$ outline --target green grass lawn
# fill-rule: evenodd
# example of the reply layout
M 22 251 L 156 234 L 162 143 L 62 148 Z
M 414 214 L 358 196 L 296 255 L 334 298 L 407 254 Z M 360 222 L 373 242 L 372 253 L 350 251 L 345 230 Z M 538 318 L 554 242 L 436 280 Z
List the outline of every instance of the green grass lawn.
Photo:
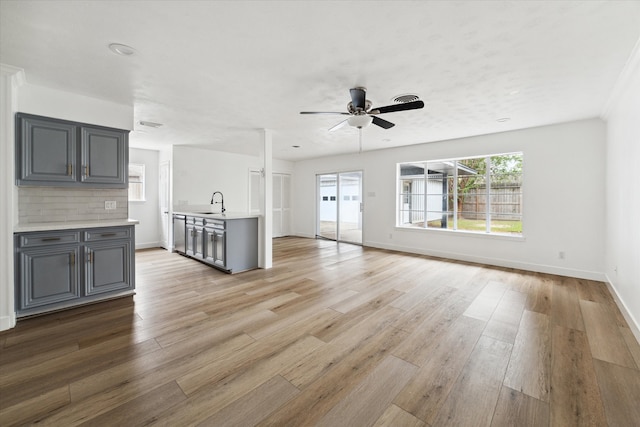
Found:
M 522 221 L 494 220 L 491 223 L 491 232 L 502 233 L 522 233 Z M 459 218 L 457 222 L 457 230 L 478 231 L 486 231 L 486 224 L 484 220 L 474 220 Z M 434 221 L 428 221 L 428 228 L 441 228 L 441 220 L 436 220 Z M 447 229 L 453 229 L 453 218 L 450 217 L 447 224 Z

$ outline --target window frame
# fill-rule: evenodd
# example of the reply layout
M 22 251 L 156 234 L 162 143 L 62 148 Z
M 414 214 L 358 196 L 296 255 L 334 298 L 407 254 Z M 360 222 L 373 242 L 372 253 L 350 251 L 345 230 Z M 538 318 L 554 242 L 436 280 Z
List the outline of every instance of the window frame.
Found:
M 419 161 L 411 161 L 397 162 L 396 167 L 396 212 L 395 229 L 399 231 L 438 233 L 445 233 L 453 235 L 525 241 L 524 226 L 524 190 L 525 186 L 524 173 L 524 151 L 515 151 L 491 154 Z M 491 206 L 492 188 L 491 181 L 492 177 L 491 162 L 493 157 L 519 155 L 521 167 L 519 173 L 520 181 L 519 198 L 520 208 L 519 217 L 521 232 L 506 232 L 492 231 L 492 215 L 503 216 L 492 212 Z M 459 162 L 471 159 L 484 159 L 486 163 L 484 176 L 485 184 L 485 209 L 481 212 L 475 212 L 484 215 L 485 231 L 479 231 L 457 228 L 458 214 Z M 428 212 L 437 212 L 432 209 L 427 209 L 429 194 L 427 179 L 429 172 L 427 164 L 439 163 L 452 163 L 453 174 L 450 179 L 454 179 L 453 192 L 449 194 L 453 201 L 450 213 L 448 206 L 446 211 L 439 212 L 446 215 L 452 214 L 453 228 L 447 228 L 428 227 Z M 418 176 L 418 174 L 402 176 L 402 165 L 423 165 L 424 189 L 422 194 L 407 193 L 405 188 L 413 188 L 413 179 L 406 178 Z M 423 226 L 411 226 L 403 225 L 402 218 L 414 211 L 423 215 Z M 404 206 L 404 201 L 416 196 L 423 198 L 421 210 L 411 206 L 408 210 Z
M 139 203 L 146 202 L 146 165 L 143 163 L 130 162 L 127 169 L 128 177 L 128 202 Z M 142 197 L 138 199 L 139 198 L 131 198 L 131 183 L 141 184 L 142 190 Z M 140 180 L 131 180 L 131 166 L 136 166 L 141 167 L 142 172 Z

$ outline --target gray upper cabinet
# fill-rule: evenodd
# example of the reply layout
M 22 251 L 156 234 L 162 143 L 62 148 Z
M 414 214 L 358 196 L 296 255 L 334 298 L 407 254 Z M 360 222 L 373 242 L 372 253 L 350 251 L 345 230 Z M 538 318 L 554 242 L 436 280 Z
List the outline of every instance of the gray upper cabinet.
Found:
M 127 165 L 128 161 L 128 131 L 26 114 L 19 112 L 16 116 L 16 179 L 17 185 L 72 187 L 119 188 L 126 188 L 128 183 Z
M 76 153 L 77 125 L 65 122 L 60 122 L 25 116 L 18 120 L 17 132 L 19 142 L 17 160 L 18 183 L 31 183 L 37 185 L 49 182 L 54 183 L 76 183 Z
M 122 131 L 112 130 L 100 128 L 94 128 L 85 126 L 81 128 L 81 147 L 82 161 L 81 180 L 84 183 L 92 183 L 122 185 L 127 183 L 127 174 L 125 170 L 127 165 L 127 134 Z

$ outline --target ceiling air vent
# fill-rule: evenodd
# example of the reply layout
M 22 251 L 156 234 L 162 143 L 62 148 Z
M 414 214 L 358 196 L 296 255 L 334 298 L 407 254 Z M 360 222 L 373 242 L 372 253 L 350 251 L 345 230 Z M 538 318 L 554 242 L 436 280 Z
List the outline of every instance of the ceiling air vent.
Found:
M 405 103 L 417 101 L 419 100 L 419 96 L 415 94 L 402 94 L 404 95 L 399 95 L 392 98 L 392 101 L 396 103 Z

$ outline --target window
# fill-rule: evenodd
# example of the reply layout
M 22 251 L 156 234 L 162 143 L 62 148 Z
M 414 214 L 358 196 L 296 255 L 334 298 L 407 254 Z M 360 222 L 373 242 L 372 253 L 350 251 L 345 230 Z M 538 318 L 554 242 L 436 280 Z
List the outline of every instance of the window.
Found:
M 424 228 L 518 235 L 522 235 L 522 153 L 509 153 L 479 157 L 404 163 L 398 164 L 398 207 L 397 226 L 409 228 Z
M 129 163 L 129 173 L 128 200 L 131 201 L 145 201 L 145 165 L 141 164 Z

